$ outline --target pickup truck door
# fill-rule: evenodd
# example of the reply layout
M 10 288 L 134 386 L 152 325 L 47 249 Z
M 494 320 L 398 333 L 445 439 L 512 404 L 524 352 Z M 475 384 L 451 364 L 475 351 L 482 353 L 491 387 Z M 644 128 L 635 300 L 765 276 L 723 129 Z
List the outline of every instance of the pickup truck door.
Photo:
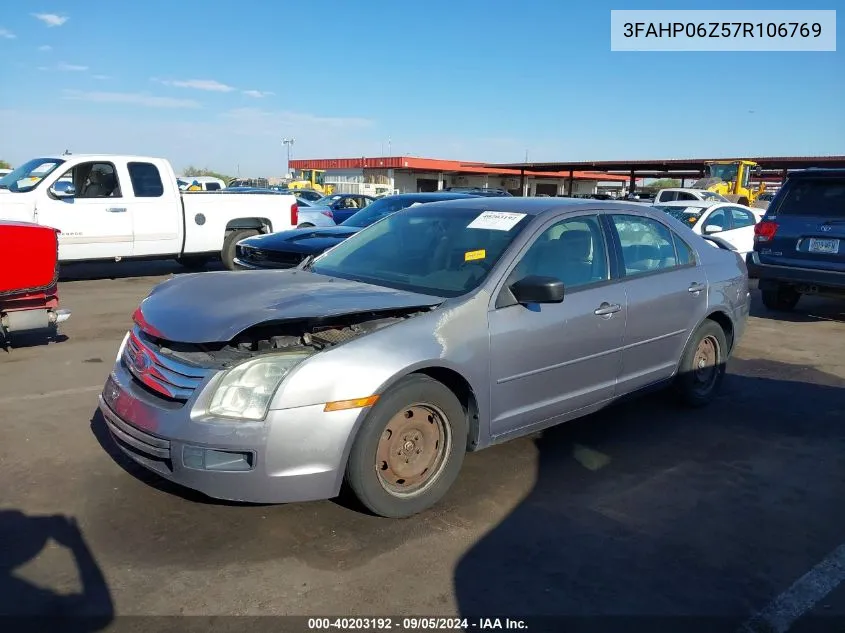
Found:
M 171 178 L 168 166 L 164 161 L 129 161 L 126 166 L 133 196 L 133 206 L 132 221 L 134 241 L 133 255 L 137 257 L 181 254 L 182 244 L 182 210 L 181 193 L 178 189 L 175 179 Z
M 37 220 L 39 224 L 59 229 L 59 261 L 68 261 L 130 257 L 133 253 L 132 198 L 124 195 L 131 195 L 131 188 L 125 187 L 129 183 L 124 164 L 102 161 L 79 162 L 59 177 L 59 181 L 72 181 L 76 189 L 76 196 L 69 198 L 57 198 L 45 188 L 36 203 Z

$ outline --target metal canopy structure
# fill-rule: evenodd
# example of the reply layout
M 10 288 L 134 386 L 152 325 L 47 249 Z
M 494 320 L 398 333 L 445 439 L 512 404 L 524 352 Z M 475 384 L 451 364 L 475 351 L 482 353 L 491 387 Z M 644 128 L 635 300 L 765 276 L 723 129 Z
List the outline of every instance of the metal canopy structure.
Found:
M 788 170 L 816 167 L 845 167 L 845 155 L 831 156 L 712 158 L 610 161 L 533 162 L 500 164 L 487 164 L 488 168 L 539 172 L 570 172 L 583 171 L 602 172 L 613 176 L 626 175 L 629 179 L 629 188 L 633 191 L 636 187 L 636 180 L 643 178 L 674 178 L 683 180 L 703 177 L 706 161 L 728 161 L 749 160 L 758 163 L 761 168 L 761 180 L 783 180 Z

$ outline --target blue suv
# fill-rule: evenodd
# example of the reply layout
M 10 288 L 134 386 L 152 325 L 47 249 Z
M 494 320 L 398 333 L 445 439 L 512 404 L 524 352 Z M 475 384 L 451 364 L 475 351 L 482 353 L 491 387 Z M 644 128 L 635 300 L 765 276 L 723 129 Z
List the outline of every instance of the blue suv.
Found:
M 754 250 L 746 256 L 749 276 L 758 278 L 764 305 L 769 309 L 783 311 L 792 310 L 804 293 L 845 298 L 845 169 L 808 169 L 789 173 L 785 183 L 770 203 L 762 220 L 756 225 Z

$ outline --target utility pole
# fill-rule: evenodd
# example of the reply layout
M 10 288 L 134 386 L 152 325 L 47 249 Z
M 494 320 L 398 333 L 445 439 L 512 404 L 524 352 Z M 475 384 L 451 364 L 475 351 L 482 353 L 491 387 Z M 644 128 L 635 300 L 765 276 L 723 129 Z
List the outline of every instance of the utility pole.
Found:
M 287 154 L 287 159 L 286 170 L 287 174 L 291 174 L 290 164 L 291 158 L 291 149 L 295 142 L 294 138 L 289 139 L 285 138 L 282 142 L 286 146 Z
M 391 154 L 391 140 L 389 136 L 388 141 L 388 156 L 392 155 Z

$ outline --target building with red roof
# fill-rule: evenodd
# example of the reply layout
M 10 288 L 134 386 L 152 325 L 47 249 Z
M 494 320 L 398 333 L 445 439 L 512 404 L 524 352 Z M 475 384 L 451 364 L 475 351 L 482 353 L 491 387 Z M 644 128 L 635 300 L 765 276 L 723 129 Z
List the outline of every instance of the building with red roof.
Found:
M 407 156 L 394 157 L 307 159 L 290 160 L 291 171 L 308 170 L 321 170 L 324 183 L 333 185 L 336 192 L 375 195 L 394 193 L 437 191 L 449 187 L 477 187 L 506 190 L 515 195 L 573 195 L 622 190 L 627 182 L 627 176 L 585 171 L 568 171 L 554 172 L 501 168 L 482 163 Z

